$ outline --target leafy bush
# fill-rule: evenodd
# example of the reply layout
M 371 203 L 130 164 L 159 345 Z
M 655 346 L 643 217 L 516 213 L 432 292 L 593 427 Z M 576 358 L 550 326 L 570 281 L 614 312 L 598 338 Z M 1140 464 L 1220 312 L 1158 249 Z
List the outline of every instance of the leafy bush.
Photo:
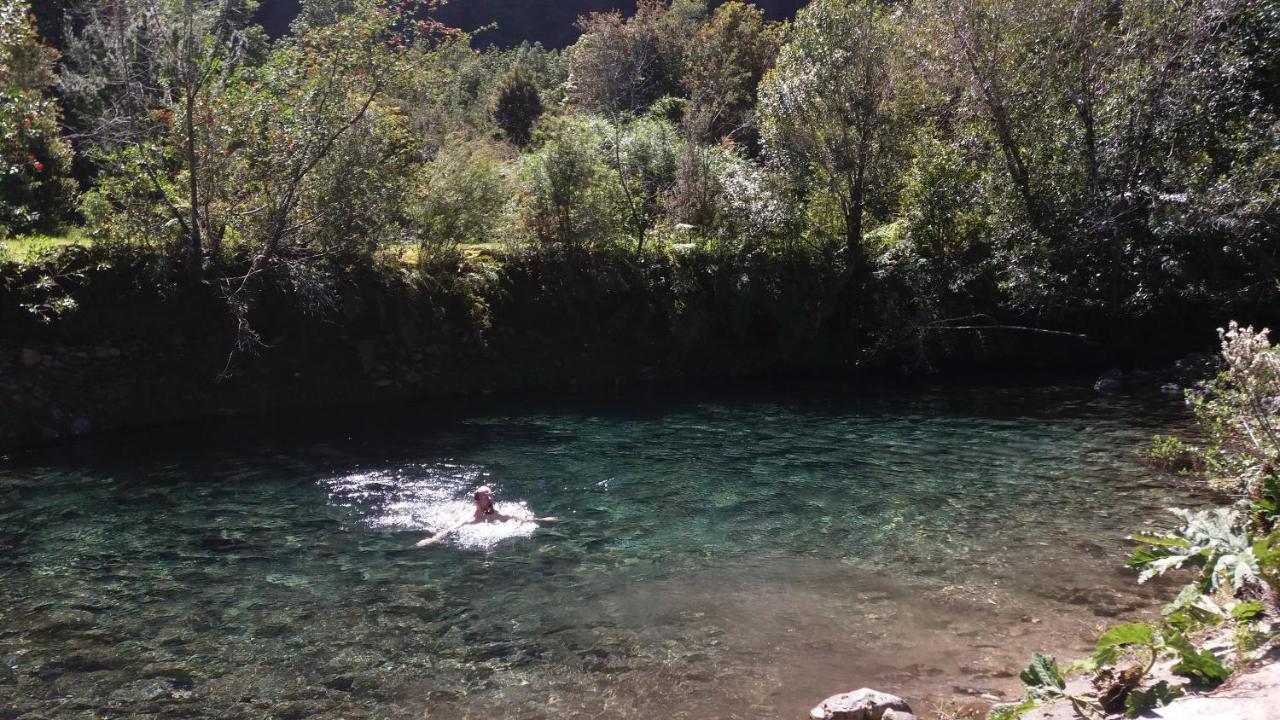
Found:
M 531 141 L 533 128 L 545 109 L 533 76 L 522 66 L 516 66 L 498 82 L 496 97 L 493 110 L 494 121 L 512 143 L 519 147 L 524 147 Z
M 1152 446 L 1144 451 L 1144 456 L 1149 462 L 1156 467 L 1166 471 L 1184 474 L 1203 470 L 1206 466 L 1200 451 L 1174 436 L 1158 434 L 1152 438 Z
M 642 250 L 646 234 L 654 225 L 674 184 L 683 143 L 670 123 L 656 119 L 641 119 L 624 128 L 615 127 L 613 136 L 606 141 L 606 157 L 612 158 L 611 169 L 617 190 L 614 194 L 617 215 L 623 219 L 628 233 L 636 242 L 637 251 Z
M 414 198 L 409 209 L 411 227 L 419 247 L 419 259 L 448 250 L 460 243 L 479 243 L 493 240 L 503 219 L 503 211 L 511 194 L 497 150 L 488 143 L 458 139 L 443 147 L 432 161 L 421 168 Z
M 1254 555 L 1251 540 L 1238 512 L 1229 508 L 1195 511 L 1174 508 L 1169 511 L 1182 521 L 1178 528 L 1168 533 L 1138 534 L 1132 537 L 1142 545 L 1131 556 L 1130 565 L 1140 570 L 1139 583 L 1186 565 L 1198 567 L 1201 571 L 1194 584 L 1201 593 L 1214 592 L 1225 580 L 1235 591 L 1259 579 L 1258 558 Z
M 66 218 L 74 204 L 75 184 L 70 177 L 72 149 L 60 134 L 60 109 L 56 101 L 45 93 L 57 82 L 53 70 L 58 53 L 40 42 L 26 0 L 0 0 L 0 240 L 10 234 L 53 229 Z
M 1189 395 L 1198 424 L 1209 441 L 1203 452 L 1209 472 L 1225 486 L 1238 492 L 1257 495 L 1266 478 L 1275 474 L 1274 468 L 1280 460 L 1280 349 L 1272 346 L 1266 329 L 1256 331 L 1251 327 L 1241 327 L 1233 320 L 1226 329 L 1218 329 L 1225 368 L 1217 377 Z
M 587 120 L 557 122 L 546 130 L 547 137 L 538 151 L 525 159 L 521 171 L 523 185 L 521 212 L 523 225 L 534 238 L 543 243 L 556 243 L 566 247 L 579 247 L 590 242 L 608 241 L 613 237 L 616 224 L 611 189 L 607 187 L 608 171 L 603 150 L 604 136 L 599 122 Z

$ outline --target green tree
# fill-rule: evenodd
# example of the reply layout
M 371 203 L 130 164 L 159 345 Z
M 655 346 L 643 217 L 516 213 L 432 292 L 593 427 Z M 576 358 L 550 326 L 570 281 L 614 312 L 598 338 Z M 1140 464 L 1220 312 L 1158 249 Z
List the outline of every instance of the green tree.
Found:
M 947 54 L 931 76 L 950 86 L 942 94 L 955 98 L 950 117 L 973 148 L 994 147 L 985 164 L 1002 172 L 992 187 L 1003 227 L 1001 250 L 1008 260 L 1008 287 L 1023 308 L 1092 306 L 1116 314 L 1142 314 L 1162 302 L 1185 302 L 1192 287 L 1207 297 L 1228 287 L 1269 288 L 1278 255 L 1249 240 L 1273 232 L 1276 204 L 1246 199 L 1276 196 L 1276 185 L 1263 179 L 1276 164 L 1275 110 L 1264 103 L 1255 78 L 1269 65 L 1256 52 L 1275 32 L 1257 34 L 1259 16 L 1275 17 L 1273 0 L 1168 4 L 1152 0 L 1057 0 L 1050 2 L 971 0 L 939 0 L 919 5 L 918 28 L 936 27 L 933 45 Z
M 0 238 L 9 233 L 51 229 L 65 218 L 74 199 L 75 185 L 69 176 L 72 153 L 69 145 L 60 135 L 60 107 L 48 93 L 55 83 L 54 66 L 58 53 L 39 41 L 27 0 L 0 0 Z
M 445 255 L 460 243 L 480 243 L 494 240 L 503 220 L 503 212 L 512 195 L 499 152 L 489 143 L 480 141 L 459 140 L 446 144 L 432 161 L 421 167 L 411 210 L 411 226 L 415 234 L 421 258 Z
M 647 235 L 660 215 L 663 203 L 675 182 L 679 161 L 681 141 L 673 126 L 666 121 L 654 119 L 645 119 L 634 122 L 625 128 L 615 124 L 606 151 L 609 156 L 615 211 L 627 233 L 634 241 L 637 255 L 643 250 Z
M 179 228 L 188 258 L 197 263 L 203 258 L 207 236 L 219 230 L 210 226 L 202 179 L 208 146 L 209 111 L 219 90 L 238 67 L 263 54 L 266 42 L 260 30 L 250 24 L 257 4 L 251 0 L 89 0 L 77 9 L 80 29 L 69 37 L 63 91 L 70 98 L 74 123 L 95 149 L 97 160 L 111 171 L 143 175 L 150 193 L 164 206 L 169 219 Z M 181 174 L 182 183 L 173 182 Z
M 874 0 L 816 0 L 800 11 L 778 56 L 777 65 L 766 77 L 760 91 L 764 143 L 771 154 L 798 177 L 812 172 L 836 204 L 851 271 L 862 271 L 867 255 L 862 239 L 868 209 L 887 204 L 892 194 L 892 178 L 903 132 L 895 101 L 895 87 L 899 79 L 893 53 L 898 33 L 885 6 Z
M 613 191 L 608 185 L 610 169 L 605 157 L 604 147 L 609 129 L 601 127 L 603 123 L 585 118 L 570 118 L 558 121 L 547 128 L 545 140 L 537 152 L 525 159 L 522 169 L 523 185 L 521 211 L 523 225 L 534 238 L 543 243 L 555 243 L 567 247 L 580 247 L 591 242 L 608 242 L 615 234 L 617 208 Z
M 357 6 L 355 0 L 301 0 L 298 7 L 298 12 L 291 24 L 290 28 L 292 32 L 301 34 L 311 29 L 333 24 L 349 16 L 355 11 Z
M 710 20 L 699 29 L 685 52 L 683 81 L 691 99 L 685 120 L 691 136 L 703 141 L 725 137 L 754 141 L 756 134 L 755 104 L 757 88 L 765 74 L 772 66 L 777 53 L 781 34 L 777 27 L 766 23 L 763 12 L 754 6 L 733 0 L 717 8 Z
M 519 147 L 524 147 L 530 142 L 534 125 L 541 116 L 544 109 L 538 89 L 532 76 L 523 66 L 516 66 L 499 80 L 493 112 L 494 121 L 512 143 Z
M 580 18 L 578 23 L 583 35 L 567 52 L 574 100 L 579 107 L 614 120 L 640 113 L 660 97 L 680 94 L 683 71 L 683 54 L 706 12 L 706 0 L 640 0 L 634 17 L 625 18 L 617 11 L 590 14 Z

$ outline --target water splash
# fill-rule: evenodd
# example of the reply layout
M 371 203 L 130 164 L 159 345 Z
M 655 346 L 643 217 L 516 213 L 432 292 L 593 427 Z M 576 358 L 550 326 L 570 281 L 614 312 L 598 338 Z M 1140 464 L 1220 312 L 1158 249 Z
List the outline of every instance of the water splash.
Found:
M 321 480 L 328 492 L 329 504 L 351 514 L 358 524 L 369 528 L 390 531 L 418 531 L 428 535 L 455 526 L 472 518 L 474 506 L 468 496 L 476 486 L 489 483 L 489 472 L 479 465 L 441 462 L 405 465 L 395 468 L 351 473 Z M 506 539 L 532 536 L 538 525 L 526 519 L 533 517 L 525 502 L 496 502 L 498 513 L 518 518 L 511 521 L 465 525 L 447 539 L 448 543 L 465 549 L 487 551 Z

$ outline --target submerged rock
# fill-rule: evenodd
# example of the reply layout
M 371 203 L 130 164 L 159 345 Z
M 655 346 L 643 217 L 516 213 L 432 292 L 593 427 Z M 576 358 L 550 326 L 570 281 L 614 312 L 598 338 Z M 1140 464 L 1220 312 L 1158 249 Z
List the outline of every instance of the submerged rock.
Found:
M 56 635 L 91 628 L 97 623 L 94 614 L 81 610 L 74 610 L 55 611 L 46 616 L 34 629 L 38 632 L 43 632 Z
M 170 683 L 164 680 L 138 680 L 119 688 L 110 694 L 110 700 L 127 704 L 137 704 L 156 701 L 168 697 L 174 688 Z
M 1103 394 L 1114 394 L 1119 392 L 1124 388 L 1125 380 L 1124 373 L 1117 369 L 1110 369 L 1103 374 L 1095 383 L 1093 387 L 1096 392 Z
M 810 717 L 814 720 L 916 720 L 908 704 L 900 697 L 867 688 L 863 688 L 855 691 L 831 696 L 810 711 Z

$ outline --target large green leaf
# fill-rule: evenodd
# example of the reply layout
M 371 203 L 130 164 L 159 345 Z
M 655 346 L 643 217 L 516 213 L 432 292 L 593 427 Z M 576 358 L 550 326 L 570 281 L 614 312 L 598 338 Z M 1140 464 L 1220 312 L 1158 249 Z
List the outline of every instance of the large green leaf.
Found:
M 1115 626 L 1104 633 L 1098 640 L 1093 658 L 1099 665 L 1113 663 L 1119 655 L 1119 650 L 1125 646 L 1138 645 L 1149 647 L 1155 646 L 1156 629 L 1146 623 L 1132 623 Z
M 1237 603 L 1231 610 L 1230 613 L 1233 619 L 1247 621 L 1254 619 L 1265 613 L 1265 607 L 1261 602 L 1253 601 Z
M 1131 645 L 1137 644 L 1148 645 L 1153 644 L 1155 639 L 1155 628 L 1145 623 L 1132 623 L 1115 626 L 1104 633 L 1099 639 L 1096 646 L 1099 650 L 1105 647 Z
M 1037 653 L 1033 657 L 1028 667 L 1019 676 L 1031 697 L 1046 698 L 1061 694 L 1065 687 L 1065 681 L 1054 658 Z
M 1004 704 L 993 707 L 984 720 L 1018 720 L 1025 713 L 1035 708 L 1037 704 L 1035 700 L 1027 699 L 1015 704 Z
M 1143 545 L 1148 545 L 1157 547 L 1178 548 L 1186 548 L 1191 545 L 1187 539 L 1170 535 L 1160 535 L 1152 534 L 1138 533 L 1130 536 L 1130 539 Z
M 1194 584 L 1188 584 L 1182 588 L 1178 595 L 1173 601 L 1162 608 L 1162 615 L 1169 616 L 1193 605 L 1201 595 L 1198 587 Z
M 1174 508 L 1169 511 L 1182 520 L 1181 526 L 1172 533 L 1135 535 L 1133 539 L 1141 543 L 1130 558 L 1129 565 L 1140 570 L 1139 581 L 1141 583 L 1187 564 L 1204 567 L 1197 581 L 1205 593 L 1215 590 L 1223 579 L 1228 580 L 1234 589 L 1240 589 L 1244 584 L 1256 580 L 1259 574 L 1259 563 L 1252 549 L 1248 532 L 1242 525 L 1239 513 L 1229 508 L 1196 511 Z
M 1164 643 L 1178 654 L 1179 662 L 1173 666 L 1172 672 L 1201 680 L 1209 684 L 1218 684 L 1225 680 L 1232 671 L 1217 659 L 1211 652 L 1197 650 L 1184 635 L 1174 630 L 1168 630 L 1164 635 Z
M 1126 698 L 1125 707 L 1125 717 L 1134 718 L 1152 709 L 1166 705 L 1174 699 L 1184 694 L 1182 688 L 1173 686 L 1162 680 L 1146 690 L 1137 689 L 1130 691 Z
M 1268 536 L 1260 539 L 1253 544 L 1250 549 L 1258 564 L 1259 570 L 1264 573 L 1275 574 L 1280 573 L 1280 529 Z

